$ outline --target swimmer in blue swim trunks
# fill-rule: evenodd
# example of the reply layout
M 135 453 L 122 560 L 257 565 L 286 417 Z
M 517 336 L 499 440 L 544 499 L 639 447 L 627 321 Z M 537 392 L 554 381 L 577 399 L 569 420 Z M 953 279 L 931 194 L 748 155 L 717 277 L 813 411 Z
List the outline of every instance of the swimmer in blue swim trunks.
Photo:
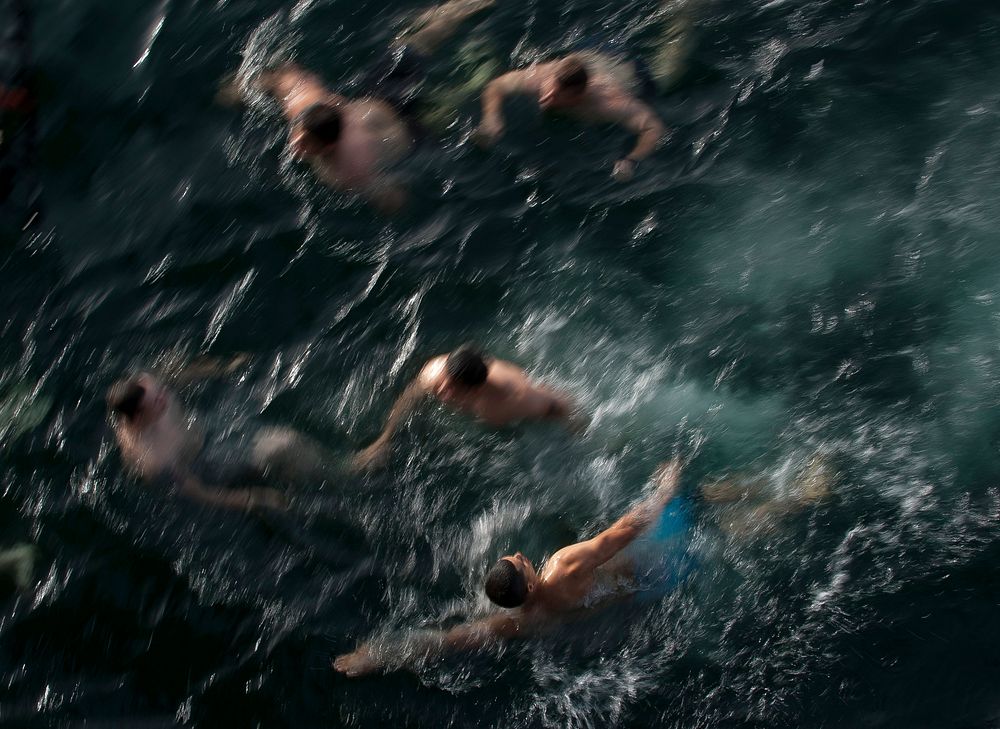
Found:
M 160 378 L 148 372 L 141 372 L 117 382 L 110 387 L 106 397 L 115 435 L 124 465 L 148 483 L 162 483 L 176 488 L 181 495 L 206 504 L 233 510 L 284 509 L 287 500 L 279 490 L 259 485 L 272 475 L 290 479 L 325 478 L 333 461 L 320 446 L 290 428 L 269 428 L 256 433 L 248 456 L 237 463 L 233 458 L 211 458 L 203 452 L 204 437 L 196 423 L 186 415 L 176 396 Z M 188 368 L 174 379 L 182 381 L 230 373 L 242 362 L 241 358 L 228 363 L 202 362 Z
M 364 85 L 365 96 L 352 99 L 327 89 L 320 78 L 291 63 L 261 74 L 254 85 L 278 100 L 290 125 L 289 147 L 296 158 L 310 163 L 322 181 L 333 188 L 359 195 L 387 214 L 395 212 L 406 203 L 406 189 L 388 174 L 388 169 L 411 151 L 417 136 L 414 121 L 417 93 L 424 80 L 426 60 L 437 47 L 454 33 L 463 21 L 492 5 L 495 0 L 453 0 L 417 16 L 413 25 L 394 41 L 387 56 L 370 70 Z
M 354 652 L 335 658 L 334 669 L 350 677 L 404 667 L 407 660 L 418 660 L 450 651 L 477 648 L 498 639 L 528 636 L 571 615 L 642 590 L 649 575 L 627 548 L 641 538 L 651 539 L 661 550 L 667 547 L 680 561 L 685 551 L 689 521 L 685 507 L 672 501 L 678 489 L 681 467 L 680 461 L 676 459 L 661 466 L 654 476 L 655 488 L 653 494 L 595 537 L 560 549 L 539 570 L 520 552 L 501 558 L 486 575 L 485 591 L 491 601 L 505 610 L 483 619 L 421 636 L 416 646 L 380 646 L 373 643 L 362 644 Z M 673 541 L 679 541 L 680 550 L 673 553 Z M 684 566 L 678 561 L 675 568 L 680 569 Z

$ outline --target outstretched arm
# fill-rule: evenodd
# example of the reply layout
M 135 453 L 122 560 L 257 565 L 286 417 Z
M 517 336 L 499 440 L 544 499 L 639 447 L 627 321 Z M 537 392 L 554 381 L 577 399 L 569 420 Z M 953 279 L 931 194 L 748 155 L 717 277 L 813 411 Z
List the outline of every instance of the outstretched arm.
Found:
M 518 637 L 528 633 L 522 621 L 512 615 L 500 614 L 485 619 L 460 625 L 445 631 L 415 631 L 404 639 L 386 643 L 367 642 L 359 646 L 351 653 L 338 656 L 333 663 L 334 669 L 350 678 L 412 667 L 425 661 L 451 652 L 479 649 L 498 639 Z
M 516 93 L 524 93 L 529 92 L 531 75 L 528 69 L 510 72 L 494 79 L 486 86 L 482 98 L 482 121 L 477 131 L 479 142 L 485 146 L 495 143 L 504 132 L 504 121 L 502 111 L 503 101 L 509 95 Z
M 214 357 L 204 356 L 198 357 L 184 366 L 169 378 L 175 386 L 183 386 L 197 381 L 214 378 L 224 377 L 232 374 L 247 363 L 251 357 L 245 353 L 240 353 L 230 357 Z
M 207 486 L 192 474 L 185 474 L 178 479 L 180 493 L 187 497 L 208 505 L 239 511 L 248 511 L 260 508 L 281 510 L 286 507 L 287 501 L 282 493 L 273 489 L 262 487 L 227 489 Z
M 563 550 L 563 561 L 573 560 L 577 569 L 592 570 L 609 560 L 644 532 L 659 516 L 663 509 L 675 495 L 678 487 L 681 468 L 680 460 L 676 458 L 660 466 L 654 475 L 656 486 L 653 494 L 616 521 L 613 525 L 593 538 Z
M 381 465 L 388 455 L 392 437 L 399 426 L 417 406 L 426 394 L 426 390 L 418 378 L 410 383 L 394 404 L 389 414 L 383 431 L 376 441 L 356 455 L 354 459 L 354 468 L 361 470 Z
M 630 153 L 615 164 L 613 175 L 616 180 L 623 181 L 630 179 L 634 173 L 637 163 L 650 155 L 656 148 L 665 132 L 666 128 L 653 109 L 644 103 L 636 99 L 632 99 L 620 110 L 621 118 L 620 123 L 628 129 L 638 135 L 636 145 Z

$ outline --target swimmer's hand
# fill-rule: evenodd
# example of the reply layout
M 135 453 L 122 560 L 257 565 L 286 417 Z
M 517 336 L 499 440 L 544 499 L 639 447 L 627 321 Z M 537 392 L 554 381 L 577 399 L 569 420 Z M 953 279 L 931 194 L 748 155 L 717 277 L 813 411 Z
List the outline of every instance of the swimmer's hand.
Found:
M 247 488 L 247 498 L 246 507 L 247 511 L 262 510 L 283 511 L 287 509 L 288 505 L 288 498 L 281 492 L 271 488 L 261 487 Z
M 627 157 L 616 162 L 613 169 L 612 177 L 615 181 L 622 182 L 629 181 L 634 175 L 637 164 L 637 160 Z
M 381 670 L 382 666 L 376 659 L 371 656 L 365 646 L 361 646 L 352 653 L 339 656 L 333 662 L 334 669 L 350 678 L 354 678 L 374 673 Z
M 504 133 L 504 125 L 502 121 L 494 119 L 483 119 L 480 125 L 474 133 L 473 138 L 477 145 L 483 148 L 488 148 L 494 145 Z

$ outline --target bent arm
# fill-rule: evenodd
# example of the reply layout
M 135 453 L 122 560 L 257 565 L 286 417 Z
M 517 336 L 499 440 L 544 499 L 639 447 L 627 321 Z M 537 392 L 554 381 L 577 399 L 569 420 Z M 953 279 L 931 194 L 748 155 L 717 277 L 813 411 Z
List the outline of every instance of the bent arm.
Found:
M 654 493 L 619 519 L 610 527 L 593 538 L 572 547 L 572 554 L 566 555 L 575 561 L 577 568 L 591 570 L 608 561 L 644 532 L 659 516 L 663 509 L 676 493 L 681 469 L 680 459 L 674 459 L 660 467 L 654 475 L 656 486 Z
M 517 93 L 525 93 L 529 91 L 529 72 L 524 70 L 510 72 L 494 79 L 486 87 L 482 96 L 482 107 L 483 127 L 502 130 L 504 122 L 502 111 L 503 101 L 509 95 Z
M 405 638 L 395 641 L 363 643 L 351 653 L 338 656 L 333 663 L 334 669 L 350 678 L 402 669 L 410 669 L 428 660 L 453 652 L 480 649 L 499 639 L 519 637 L 528 633 L 521 621 L 511 615 L 503 614 L 457 626 L 445 631 L 414 631 Z
M 396 401 L 391 409 L 382 433 L 375 441 L 356 456 L 354 462 L 356 468 L 361 469 L 374 465 L 385 458 L 393 436 L 400 425 L 414 410 L 426 394 L 426 390 L 418 379 L 410 383 Z
M 635 147 L 626 158 L 634 163 L 646 158 L 655 150 L 665 132 L 666 128 L 653 109 L 646 104 L 636 99 L 631 99 L 618 111 L 619 123 L 629 130 L 638 135 Z

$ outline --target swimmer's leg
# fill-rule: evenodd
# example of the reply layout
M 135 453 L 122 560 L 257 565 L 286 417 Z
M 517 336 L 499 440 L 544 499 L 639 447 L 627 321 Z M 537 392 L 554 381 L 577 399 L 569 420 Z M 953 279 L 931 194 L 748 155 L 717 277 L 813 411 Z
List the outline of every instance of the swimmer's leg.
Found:
M 736 505 L 724 509 L 719 517 L 720 526 L 729 533 L 740 536 L 769 534 L 775 531 L 781 520 L 804 510 L 826 499 L 830 494 L 834 472 L 823 455 L 815 454 L 796 477 L 792 487 L 792 491 L 787 497 L 773 499 L 750 506 Z
M 798 476 L 795 485 L 797 492 L 795 499 L 800 508 L 815 504 L 826 499 L 831 494 L 831 483 L 833 479 L 834 473 L 826 458 L 820 454 L 816 454 Z
M 252 452 L 253 466 L 266 475 L 274 475 L 281 479 L 306 481 L 311 480 L 327 480 L 344 471 L 339 467 L 333 455 L 314 440 L 290 428 L 276 427 L 261 430 L 255 435 Z
M 761 536 L 771 534 L 775 531 L 780 520 L 788 511 L 781 505 L 772 502 L 766 504 L 750 507 L 740 505 L 727 507 L 718 516 L 718 523 L 721 529 L 732 536 L 741 537 Z
M 767 482 L 763 478 L 750 481 L 736 477 L 732 477 L 706 483 L 701 486 L 702 497 L 707 501 L 715 503 L 722 503 L 743 501 L 760 495 L 765 489 Z
M 694 24 L 689 3 L 677 11 L 668 13 L 663 22 L 663 30 L 649 64 L 651 75 L 657 90 L 661 93 L 667 92 L 680 81 L 686 70 L 688 58 L 694 46 Z
M 416 17 L 412 25 L 401 33 L 394 44 L 399 46 L 407 45 L 426 55 L 432 54 L 440 45 L 454 34 L 462 22 L 476 14 L 492 6 L 496 0 L 452 0 L 444 4 L 430 9 Z
M 0 552 L 0 574 L 12 582 L 18 590 L 23 590 L 31 584 L 37 554 L 37 550 L 34 546 L 27 544 L 22 544 Z

